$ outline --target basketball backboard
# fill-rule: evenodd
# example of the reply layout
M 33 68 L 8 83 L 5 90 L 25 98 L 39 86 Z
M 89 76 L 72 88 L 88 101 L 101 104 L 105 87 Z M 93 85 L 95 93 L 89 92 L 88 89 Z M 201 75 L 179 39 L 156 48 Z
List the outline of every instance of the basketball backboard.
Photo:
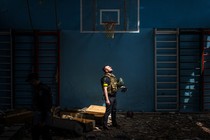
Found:
M 104 26 L 106 22 L 114 22 L 115 24 L 115 33 L 139 33 L 140 31 L 139 27 L 140 23 L 140 19 L 139 15 L 140 15 L 139 10 L 140 4 L 140 0 L 80 0 L 80 29 L 81 33 L 106 33 L 106 30 Z

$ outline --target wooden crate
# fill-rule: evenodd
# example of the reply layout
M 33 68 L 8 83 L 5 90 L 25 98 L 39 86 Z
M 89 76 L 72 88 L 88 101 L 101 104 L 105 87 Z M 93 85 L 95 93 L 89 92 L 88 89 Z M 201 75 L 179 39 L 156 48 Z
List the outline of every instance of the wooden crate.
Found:
M 73 120 L 74 120 L 81 123 L 83 125 L 84 129 L 84 131 L 88 132 L 93 130 L 95 127 L 95 120 L 86 119 L 80 118 L 73 118 Z
M 95 118 L 94 115 L 92 115 L 80 112 L 62 112 L 60 113 L 61 115 L 61 119 L 63 119 L 71 121 L 75 121 L 79 123 L 84 127 L 84 131 L 92 131 L 95 126 L 96 123 L 94 119 Z
M 26 122 L 30 123 L 32 119 L 33 115 L 33 112 L 32 111 L 22 110 L 19 111 L 19 110 L 15 111 L 12 111 L 8 113 L 7 113 L 1 118 L 0 119 L 0 123 L 7 125 L 17 124 L 18 123 L 28 123 Z
M 106 107 L 104 106 L 95 105 L 91 105 L 86 109 L 86 113 L 91 114 L 95 114 L 93 115 L 100 117 L 98 116 L 103 116 L 106 110 Z

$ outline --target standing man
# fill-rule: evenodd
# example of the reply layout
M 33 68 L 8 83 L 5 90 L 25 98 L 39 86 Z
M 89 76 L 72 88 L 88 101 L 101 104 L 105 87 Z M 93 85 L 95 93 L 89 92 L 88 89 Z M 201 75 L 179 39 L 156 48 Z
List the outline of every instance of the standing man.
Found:
M 35 140 L 39 140 L 41 136 L 43 140 L 52 140 L 52 139 L 49 132 L 49 126 L 51 115 L 52 100 L 51 97 L 51 91 L 50 87 L 43 83 L 39 81 L 37 73 L 33 73 L 29 74 L 26 80 L 28 83 L 32 85 L 34 89 L 33 100 L 32 109 L 33 107 L 33 118 L 32 135 L 32 139 Z
M 104 75 L 101 79 L 101 83 L 104 97 L 106 105 L 106 110 L 104 116 L 103 124 L 103 128 L 106 130 L 110 129 L 109 128 L 107 125 L 108 118 L 111 113 L 112 125 L 114 127 L 120 128 L 119 127 L 118 123 L 117 125 L 116 116 L 116 111 L 117 103 L 116 96 L 118 88 L 117 85 L 117 79 L 113 73 L 112 74 L 113 70 L 109 65 L 103 67 Z

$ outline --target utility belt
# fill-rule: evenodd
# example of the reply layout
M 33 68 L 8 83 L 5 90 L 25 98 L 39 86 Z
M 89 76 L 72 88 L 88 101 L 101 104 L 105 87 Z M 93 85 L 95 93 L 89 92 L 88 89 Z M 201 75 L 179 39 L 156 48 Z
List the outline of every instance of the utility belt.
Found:
M 116 93 L 108 93 L 108 97 L 116 97 Z
M 108 92 L 108 97 L 116 97 L 116 93 L 109 94 Z M 105 99 L 105 95 L 103 95 L 104 100 Z

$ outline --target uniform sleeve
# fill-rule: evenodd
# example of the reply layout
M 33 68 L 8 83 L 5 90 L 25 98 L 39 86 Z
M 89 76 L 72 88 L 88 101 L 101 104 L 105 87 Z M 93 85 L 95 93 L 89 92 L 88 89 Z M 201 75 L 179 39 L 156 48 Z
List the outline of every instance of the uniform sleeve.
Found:
M 102 87 L 108 87 L 109 84 L 110 86 L 110 79 L 109 78 L 105 76 L 106 77 L 103 77 L 101 81 Z

